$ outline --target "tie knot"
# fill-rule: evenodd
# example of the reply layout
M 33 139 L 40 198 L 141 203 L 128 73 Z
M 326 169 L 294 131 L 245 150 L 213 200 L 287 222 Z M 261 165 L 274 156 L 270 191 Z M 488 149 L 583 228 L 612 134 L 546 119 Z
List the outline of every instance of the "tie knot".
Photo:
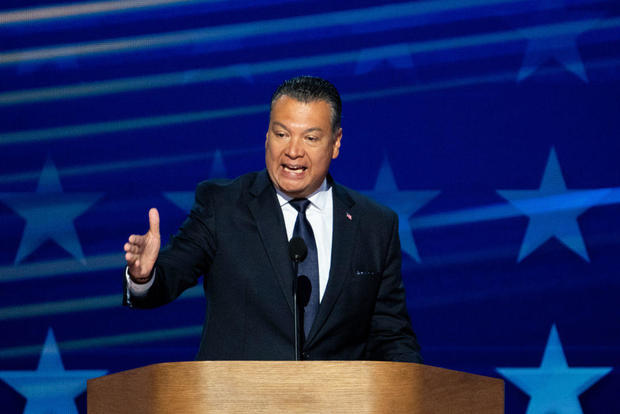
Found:
M 303 214 L 305 214 L 305 212 L 310 202 L 308 199 L 304 198 L 299 198 L 301 199 L 294 199 L 290 201 L 290 204 L 299 212 Z

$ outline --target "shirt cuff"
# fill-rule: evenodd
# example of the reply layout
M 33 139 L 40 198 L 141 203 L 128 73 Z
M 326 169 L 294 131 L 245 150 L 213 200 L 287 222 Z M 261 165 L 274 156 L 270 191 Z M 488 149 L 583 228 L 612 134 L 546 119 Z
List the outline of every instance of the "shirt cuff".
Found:
M 128 270 L 127 266 L 125 273 L 127 284 L 127 288 L 128 300 L 130 295 L 132 296 L 139 297 L 145 296 L 152 285 L 153 285 L 156 275 L 155 268 L 153 271 L 153 275 L 148 282 L 143 284 L 139 284 L 133 281 L 130 276 Z

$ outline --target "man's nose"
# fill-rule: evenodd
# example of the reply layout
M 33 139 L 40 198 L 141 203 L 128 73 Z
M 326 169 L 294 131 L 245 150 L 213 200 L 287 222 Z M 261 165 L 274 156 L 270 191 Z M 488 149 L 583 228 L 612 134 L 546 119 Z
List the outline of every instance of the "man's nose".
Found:
M 290 140 L 286 149 L 286 154 L 291 158 L 296 158 L 303 157 L 304 154 L 303 139 L 299 137 L 292 137 Z

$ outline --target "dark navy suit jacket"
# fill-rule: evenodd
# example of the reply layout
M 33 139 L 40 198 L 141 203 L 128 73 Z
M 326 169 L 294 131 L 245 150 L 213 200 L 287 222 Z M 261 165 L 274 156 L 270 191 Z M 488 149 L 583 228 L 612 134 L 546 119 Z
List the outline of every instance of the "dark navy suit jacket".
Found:
M 188 218 L 157 258 L 155 282 L 145 297 L 131 297 L 131 306 L 142 308 L 158 306 L 173 300 L 186 289 L 195 285 L 201 275 L 205 275 L 203 282 L 207 300 L 207 309 L 197 360 L 294 360 L 293 273 L 284 221 L 274 188 L 265 170 L 244 175 L 227 183 L 210 181 L 198 184 L 195 203 Z M 303 347 L 303 359 L 322 360 L 383 360 L 420 362 L 419 346 L 410 324 L 401 277 L 401 257 L 397 217 L 394 212 L 349 189 L 335 183 L 328 177 L 333 193 L 333 233 L 331 267 L 327 286 L 314 323 Z

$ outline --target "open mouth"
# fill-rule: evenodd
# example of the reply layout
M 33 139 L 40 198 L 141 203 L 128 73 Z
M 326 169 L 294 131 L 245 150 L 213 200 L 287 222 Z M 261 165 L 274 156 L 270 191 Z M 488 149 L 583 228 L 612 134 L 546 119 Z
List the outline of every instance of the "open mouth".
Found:
M 284 171 L 289 173 L 296 174 L 302 174 L 306 169 L 307 171 L 307 167 L 301 165 L 283 164 L 282 165 Z

